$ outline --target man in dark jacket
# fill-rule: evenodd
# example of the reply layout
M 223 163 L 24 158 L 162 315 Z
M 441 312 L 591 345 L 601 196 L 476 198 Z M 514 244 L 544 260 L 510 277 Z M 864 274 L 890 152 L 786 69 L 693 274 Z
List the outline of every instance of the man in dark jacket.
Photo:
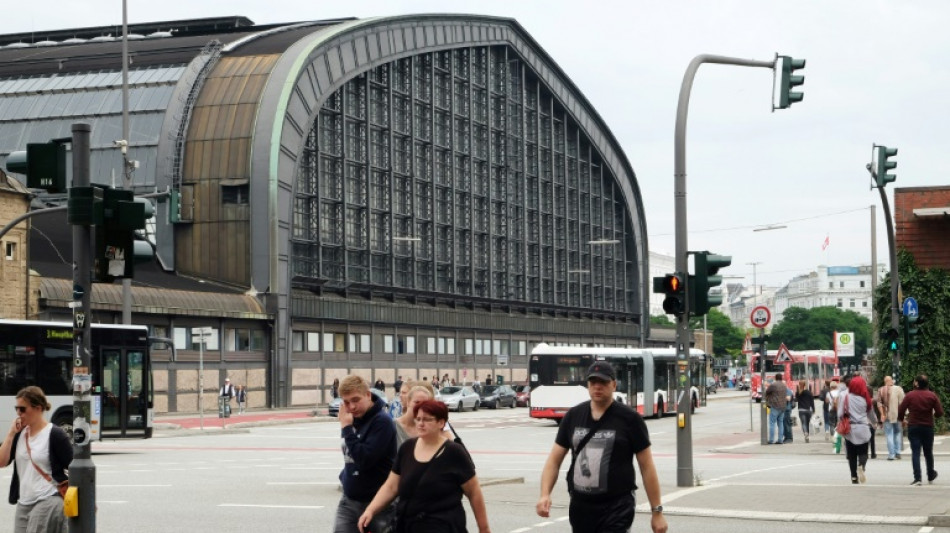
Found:
M 928 388 L 928 377 L 923 374 L 919 374 L 914 381 L 915 389 L 907 393 L 898 406 L 898 419 L 906 426 L 912 452 L 912 466 L 914 478 L 912 485 L 921 486 L 922 474 L 920 464 L 920 456 L 922 450 L 926 463 L 928 483 L 932 484 L 937 477 L 937 472 L 934 468 L 933 446 L 934 438 L 934 419 L 944 416 L 944 412 L 939 397 Z
M 339 477 L 344 491 L 336 512 L 334 533 L 358 533 L 357 521 L 388 476 L 394 462 L 396 451 L 396 437 L 395 426 L 385 407 L 385 402 L 371 394 L 369 383 L 360 376 L 349 375 L 340 382 L 339 392 L 342 402 L 339 413 L 343 445 L 344 468 Z M 386 532 L 390 521 L 391 509 L 376 515 L 369 529 L 373 532 Z

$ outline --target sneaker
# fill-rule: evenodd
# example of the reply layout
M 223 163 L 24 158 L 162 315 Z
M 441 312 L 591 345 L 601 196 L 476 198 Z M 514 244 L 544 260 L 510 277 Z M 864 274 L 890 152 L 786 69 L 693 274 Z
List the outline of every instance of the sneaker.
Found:
M 901 458 L 901 454 L 899 453 L 895 455 L 895 458 L 898 460 L 902 459 Z
M 933 484 L 934 481 L 937 477 L 938 473 L 935 471 L 934 471 L 932 476 L 928 476 L 928 484 Z
M 858 466 L 858 476 L 860 483 L 866 483 L 867 479 L 866 478 L 865 467 L 863 466 Z
M 808 443 L 809 443 L 809 435 L 806 434 L 804 437 L 805 438 L 805 442 Z
M 851 480 L 852 484 L 857 484 L 859 483 L 858 478 L 852 477 Z
M 921 486 L 922 484 L 921 480 L 914 480 L 911 484 L 911 486 Z
M 894 456 L 888 456 L 887 459 L 888 461 L 892 461 L 896 459 L 895 458 Z

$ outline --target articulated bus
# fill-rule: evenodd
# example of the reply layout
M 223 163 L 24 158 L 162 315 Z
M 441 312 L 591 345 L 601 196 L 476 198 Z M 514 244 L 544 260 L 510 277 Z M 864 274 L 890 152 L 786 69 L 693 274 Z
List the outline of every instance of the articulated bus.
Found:
M 89 423 L 91 440 L 118 438 L 150 438 L 152 434 L 153 404 L 148 329 L 144 326 L 101 324 L 93 324 L 91 343 L 92 406 Z M 48 419 L 71 434 L 74 419 L 72 390 L 73 352 L 73 327 L 70 323 L 58 322 L 0 320 L 0 427 L 7 428 L 12 424 L 16 393 L 24 387 L 34 385 L 42 388 L 52 406 Z
M 605 348 L 554 346 L 539 344 L 532 351 L 529 361 L 529 413 L 532 418 L 560 420 L 571 407 L 589 399 L 586 383 L 586 371 L 594 361 L 608 361 L 617 372 L 617 400 L 636 409 L 643 416 L 657 417 L 676 412 L 676 403 L 679 393 L 676 389 L 676 354 L 673 348 Z M 700 350 L 692 349 L 690 355 L 691 386 L 689 392 L 693 410 L 699 405 L 699 387 L 706 377 L 705 354 Z
M 766 359 L 766 380 L 778 373 L 782 373 L 787 385 L 794 390 L 799 380 L 806 380 L 809 388 L 816 396 L 823 386 L 824 381 L 839 377 L 836 353 L 832 350 L 816 350 L 788 351 L 792 360 L 778 363 L 774 362 L 777 350 L 769 350 Z M 753 400 L 761 402 L 762 387 L 758 353 L 749 354 L 749 372 L 751 376 L 750 394 Z

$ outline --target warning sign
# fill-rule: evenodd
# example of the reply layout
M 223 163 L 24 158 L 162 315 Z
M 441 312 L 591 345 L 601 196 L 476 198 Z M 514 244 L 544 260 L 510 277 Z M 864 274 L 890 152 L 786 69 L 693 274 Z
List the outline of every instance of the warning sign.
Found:
M 792 358 L 790 353 L 787 347 L 782 343 L 779 348 L 775 356 L 774 362 L 777 363 L 787 362 L 791 362 Z

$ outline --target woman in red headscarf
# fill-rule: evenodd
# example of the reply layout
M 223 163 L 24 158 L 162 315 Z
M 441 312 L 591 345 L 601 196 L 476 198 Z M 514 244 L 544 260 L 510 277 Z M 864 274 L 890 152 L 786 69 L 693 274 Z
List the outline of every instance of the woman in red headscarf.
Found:
M 868 444 L 872 436 L 871 429 L 872 420 L 868 417 L 873 417 L 872 400 L 865 379 L 859 376 L 854 376 L 847 382 L 848 390 L 838 398 L 838 418 L 848 417 L 850 421 L 850 431 L 844 436 L 852 484 L 866 483 L 866 474 L 865 470 L 868 457 Z

